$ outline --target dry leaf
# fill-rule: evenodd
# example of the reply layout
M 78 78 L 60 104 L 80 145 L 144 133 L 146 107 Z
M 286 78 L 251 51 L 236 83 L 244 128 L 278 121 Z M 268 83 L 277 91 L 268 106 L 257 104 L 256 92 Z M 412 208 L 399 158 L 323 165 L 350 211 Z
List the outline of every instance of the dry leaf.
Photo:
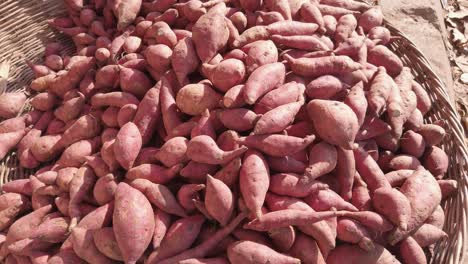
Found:
M 460 81 L 465 84 L 468 84 L 468 73 L 463 73 L 460 78 Z
M 454 28 L 458 27 L 457 26 L 456 20 L 452 19 L 447 17 L 446 20 L 446 21 L 450 27 Z
M 463 33 L 461 32 L 456 28 L 450 30 L 451 36 L 453 43 L 460 47 L 466 44 L 468 41 Z
M 460 9 L 460 10 L 453 12 L 453 11 L 448 13 L 448 18 L 460 20 L 461 19 L 465 19 L 463 18 L 468 17 L 468 10 L 466 9 Z

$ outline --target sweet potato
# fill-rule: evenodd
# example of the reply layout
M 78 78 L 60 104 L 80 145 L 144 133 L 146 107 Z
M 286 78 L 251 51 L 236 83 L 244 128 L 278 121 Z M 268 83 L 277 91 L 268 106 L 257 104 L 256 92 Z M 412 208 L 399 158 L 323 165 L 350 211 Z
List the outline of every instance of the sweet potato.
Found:
M 124 0 L 124 1 L 117 2 L 112 4 L 112 9 L 114 13 L 117 18 L 117 26 L 119 30 L 124 30 L 128 25 L 132 24 L 135 19 L 137 16 L 140 10 L 142 5 L 142 1 L 138 0 L 139 1 L 128 1 Z
M 224 151 L 217 146 L 215 141 L 209 136 L 202 135 L 194 138 L 190 140 L 188 146 L 186 154 L 191 160 L 202 163 L 213 164 L 224 164 L 241 155 L 246 151 L 247 151 L 247 147 L 242 147 L 235 150 L 229 151 Z
M 361 147 L 353 150 L 356 162 L 356 166 L 357 170 L 367 184 L 371 192 L 381 187 L 390 187 L 389 183 L 385 177 L 383 172 L 380 168 L 375 160 Z
M 243 90 L 245 86 L 246 85 L 237 85 L 232 87 L 227 91 L 226 92 L 222 101 L 222 105 L 226 108 L 236 108 L 244 106 L 246 104 L 243 97 Z
M 411 237 L 408 237 L 401 242 L 399 248 L 402 259 L 407 263 L 411 263 L 420 264 L 427 263 L 426 255 L 425 255 L 424 251 L 420 245 Z
M 296 82 L 288 82 L 271 91 L 267 93 L 256 103 L 254 107 L 254 111 L 258 114 L 264 114 L 269 111 L 280 106 L 298 101 L 301 99 L 304 91 L 304 85 Z
M 386 70 L 389 75 L 394 76 L 398 75 L 402 71 L 403 67 L 402 61 L 391 51 L 386 47 L 382 45 L 376 45 L 373 49 L 369 50 L 368 57 L 368 62 L 373 64 L 377 66 L 383 66 Z
M 203 64 L 204 70 L 208 78 L 218 90 L 225 92 L 232 87 L 241 83 L 244 79 L 246 70 L 243 62 L 239 60 L 235 59 L 226 59 L 216 65 L 211 65 L 207 63 Z
M 10 151 L 15 147 L 29 130 L 30 129 L 24 129 L 13 132 L 4 133 L 0 134 L 0 140 L 1 144 L 0 153 L 0 159 L 3 159 L 8 153 Z
M 138 70 L 124 67 L 120 68 L 120 76 L 119 74 L 120 82 L 120 86 L 123 92 L 128 92 L 138 97 L 138 98 L 142 98 L 148 90 L 152 87 L 152 83 L 150 79 L 142 72 Z
M 250 110 L 243 108 L 238 108 L 236 109 L 230 109 L 222 110 L 218 112 L 218 117 L 221 122 L 226 128 L 241 132 L 250 130 L 254 127 L 257 122 L 261 117 L 261 116 Z
M 358 120 L 352 109 L 343 103 L 336 101 L 328 101 L 317 99 L 310 101 L 307 107 L 308 113 L 313 119 L 314 126 L 320 136 L 329 143 L 337 145 L 346 149 L 353 149 L 354 140 L 358 130 Z M 330 130 L 329 125 L 336 128 L 340 127 L 341 129 Z M 316 116 L 321 118 L 313 118 Z
M 406 230 L 411 216 L 411 208 L 410 201 L 399 191 L 395 189 L 389 188 L 379 188 L 374 192 L 373 197 L 372 203 L 375 210 L 386 217 L 401 229 Z
M 358 222 L 351 219 L 342 218 L 337 221 L 337 238 L 342 241 L 354 244 L 356 244 L 361 248 L 367 251 L 371 251 L 374 247 L 374 243 L 371 238 L 372 234 L 367 228 Z
M 422 135 L 427 146 L 431 146 L 438 145 L 443 139 L 446 133 L 445 129 L 442 127 L 436 124 L 424 124 L 415 132 L 417 132 Z
M 270 182 L 270 175 L 268 166 L 265 159 L 261 153 L 250 149 L 245 155 L 240 172 L 239 181 L 241 193 L 247 207 L 258 217 L 262 216 L 261 208 L 264 202 L 265 198 Z
M 411 86 L 412 90 L 415 94 L 417 99 L 417 107 L 421 112 L 423 115 L 427 113 L 431 108 L 432 107 L 432 103 L 430 98 L 427 92 L 418 82 L 414 81 L 413 81 Z
M 310 51 L 328 51 L 329 47 L 319 38 L 315 36 L 290 36 L 272 35 L 271 38 L 275 43 L 277 45 L 285 46 L 285 47 L 303 50 Z
M 157 210 L 154 216 L 155 226 L 152 243 L 153 249 L 157 249 L 160 245 L 168 230 L 171 224 L 171 216 L 163 211 L 159 210 Z
M 192 258 L 180 261 L 178 262 L 181 264 L 228 264 L 228 260 L 227 259 L 223 257 L 218 257 L 220 258 Z
M 405 238 L 413 231 L 421 226 L 424 222 L 432 213 L 440 202 L 442 197 L 440 190 L 433 176 L 429 172 L 422 168 L 420 168 L 405 182 L 401 188 L 401 192 L 407 197 L 410 202 L 411 208 L 411 212 L 418 212 L 416 213 L 411 213 L 406 230 L 400 227 L 391 232 L 388 239 L 389 243 L 393 245 Z M 419 188 L 425 188 L 425 192 L 421 192 Z
M 161 261 L 161 264 L 168 264 L 187 259 L 194 258 L 199 258 L 204 257 L 207 255 L 224 239 L 241 223 L 246 216 L 246 213 L 241 213 L 232 220 L 228 225 L 221 229 L 220 229 L 209 238 L 197 246 L 189 250 L 183 252 L 168 259 Z
M 128 263 L 136 263 L 151 242 L 154 230 L 154 214 L 150 203 L 146 197 L 141 192 L 125 183 L 120 183 L 117 188 L 115 194 L 115 207 L 113 217 L 113 224 L 114 232 L 117 244 L 121 251 L 123 259 Z
M 341 16 L 338 20 L 338 22 L 334 36 L 335 41 L 339 44 L 343 42 L 350 37 L 357 27 L 358 23 L 354 15 L 348 14 Z
M 336 217 L 336 212 L 332 211 L 322 212 L 316 212 L 309 210 L 283 209 L 285 210 L 280 210 L 263 214 L 260 218 L 257 218 L 244 225 L 244 228 L 248 229 L 252 229 L 258 231 L 268 231 L 293 225 L 301 226 L 311 224 L 332 217 Z
M 195 49 L 194 42 L 192 38 L 187 37 L 179 41 L 174 48 L 173 53 L 171 59 L 171 63 L 177 77 L 177 79 L 180 85 L 185 85 L 188 83 L 187 76 L 196 70 L 199 64 L 199 60 Z
M 54 243 L 59 243 L 64 241 L 68 236 L 68 228 L 70 220 L 68 217 L 56 217 L 58 218 L 45 219 L 45 221 L 40 224 L 35 230 L 31 237 L 38 239 L 45 242 Z
M 336 167 L 337 163 L 337 151 L 335 147 L 325 142 L 321 142 L 310 148 L 309 157 L 309 164 L 305 171 L 304 175 L 308 177 L 309 179 L 314 180 L 321 176 L 322 176 L 332 171 Z
M 344 103 L 350 107 L 354 112 L 358 119 L 359 128 L 364 123 L 364 119 L 365 119 L 368 106 L 364 91 L 364 86 L 363 82 L 360 82 L 354 86 L 350 89 L 350 91 L 344 101 Z
M 131 182 L 131 186 L 137 189 L 145 194 L 151 203 L 155 205 L 160 209 L 168 213 L 173 214 L 180 216 L 185 217 L 186 215 L 183 208 L 179 205 L 176 199 L 169 189 L 163 185 L 151 183 L 150 181 L 143 179 L 136 179 Z
M 12 118 L 16 116 L 21 110 L 26 100 L 26 95 L 23 93 L 16 92 L 14 93 L 5 93 L 0 96 L 0 117 L 5 118 Z
M 1 187 L 1 188 L 3 192 L 12 193 L 25 194 L 23 195 L 31 196 L 32 192 L 32 188 L 29 179 L 18 179 L 16 180 L 4 183 Z
M 285 128 L 293 122 L 295 117 L 299 111 L 303 104 L 303 102 L 296 102 L 294 103 L 286 104 L 273 109 L 264 114 L 256 123 L 254 128 L 253 133 L 258 135 L 261 134 L 267 134 L 279 132 L 283 131 Z
M 217 179 L 221 181 L 229 187 L 233 186 L 237 183 L 242 162 L 240 158 L 236 158 L 229 162 L 214 175 L 214 178 Z
M 212 174 L 216 173 L 217 168 L 218 169 L 216 165 L 209 164 L 196 162 L 194 161 L 190 161 L 185 167 L 181 169 L 179 173 L 182 177 L 186 178 L 190 181 L 192 182 L 196 182 L 200 183 L 203 182 L 207 174 Z
M 119 107 L 119 108 L 127 104 L 137 104 L 140 102 L 139 101 L 135 96 L 130 93 L 124 92 L 111 92 L 107 93 L 102 93 L 96 94 L 92 97 L 91 102 L 92 106 L 96 107 L 107 106 L 112 106 Z
M 287 156 L 298 152 L 304 149 L 309 145 L 316 139 L 314 135 L 307 136 L 304 138 L 300 138 L 283 135 L 273 134 L 268 134 L 266 135 L 253 135 L 245 137 L 238 138 L 237 141 L 240 144 L 248 147 L 257 149 L 268 155 L 272 156 L 277 157 Z
M 141 165 L 134 167 L 127 171 L 126 176 L 129 180 L 140 179 L 145 179 L 150 181 L 154 183 L 163 184 L 167 183 L 175 177 L 176 177 L 180 170 L 181 170 L 182 166 L 181 164 L 175 165 L 169 168 L 166 168 L 158 165 L 152 164 L 141 164 Z
M 252 73 L 247 80 L 246 84 L 244 90 L 243 88 L 244 99 L 247 104 L 254 104 L 260 97 L 276 87 L 284 83 L 285 73 L 285 66 L 281 63 L 269 63 L 271 64 L 266 64 L 259 67 L 254 71 Z
M 413 156 L 417 158 L 420 158 L 424 153 L 426 145 L 423 136 L 411 130 L 407 130 L 403 135 L 401 139 L 401 148 L 402 152 Z
M 373 249 L 368 251 L 362 249 L 355 245 L 344 244 L 335 248 L 331 253 L 327 259 L 327 263 L 332 264 L 337 264 L 345 262 L 350 264 L 369 263 L 379 263 L 383 264 L 400 263 L 393 255 L 382 246 L 375 244 Z
M 431 146 L 433 147 L 428 148 L 425 152 L 422 159 L 424 167 L 432 173 L 435 177 L 439 178 L 443 178 L 444 174 L 446 173 L 448 169 L 449 161 L 448 157 L 444 150 L 441 149 L 435 146 Z
M 177 193 L 177 199 L 178 201 L 184 209 L 188 212 L 193 212 L 196 208 L 193 201 L 191 201 L 195 199 L 195 200 L 199 199 L 199 192 L 204 189 L 205 189 L 205 185 L 203 184 L 183 184 Z
M 324 211 L 329 210 L 333 207 L 339 210 L 358 211 L 356 207 L 351 204 L 347 202 L 332 190 L 328 189 L 323 189 L 315 192 L 306 197 L 304 201 L 315 210 L 320 211 Z
M 351 72 L 358 70 L 363 67 L 357 63 L 353 61 L 347 56 L 334 56 L 315 58 L 303 58 L 295 59 L 288 55 L 285 56 L 287 60 L 290 65 L 293 72 L 301 76 L 308 77 L 318 77 L 324 75 L 330 75 L 341 74 Z
M 78 86 L 79 83 L 88 71 L 93 67 L 95 63 L 95 59 L 93 57 L 79 56 L 72 56 L 69 61 L 65 67 L 64 70 L 60 71 L 50 84 L 50 90 L 59 96 L 62 97 L 71 89 Z
M 114 233 L 113 228 L 107 227 L 106 228 L 98 229 L 93 232 L 93 240 L 96 247 L 99 251 L 101 253 L 107 257 L 111 259 L 119 261 L 123 261 L 122 255 L 118 246 Z
M 97 180 L 95 185 L 93 189 L 93 196 L 96 201 L 99 205 L 103 205 L 112 201 L 114 197 L 115 192 L 117 188 L 117 182 L 113 174 L 108 174 L 106 175 L 101 177 Z
M 133 167 L 133 165 L 140 151 L 142 144 L 142 138 L 137 126 L 133 122 L 129 122 L 122 127 L 117 135 L 115 143 L 113 148 L 115 153 L 120 153 L 116 157 L 117 160 L 122 167 L 128 170 Z
M 81 258 L 85 260 L 90 263 L 112 263 L 112 260 L 108 258 L 101 253 L 99 251 L 96 247 L 93 241 L 93 231 L 85 229 L 80 227 L 75 227 L 71 234 L 71 238 L 73 242 L 73 249 L 76 254 Z
M 400 154 L 401 155 L 397 155 L 390 161 L 389 166 L 392 170 L 400 170 L 404 169 L 409 170 L 415 170 L 421 165 L 419 161 L 416 157 L 413 156 Z
M 234 198 L 232 193 L 228 186 L 220 180 L 213 178 L 210 174 L 207 177 L 205 201 L 206 208 L 209 214 L 215 219 L 224 227 L 229 221 L 233 212 L 234 208 Z
M 331 75 L 325 75 L 317 78 L 312 81 L 307 85 L 306 92 L 307 96 L 312 99 L 329 99 L 341 92 L 345 89 L 342 82 L 337 78 Z
M 51 210 L 52 206 L 48 205 L 38 209 L 29 214 L 26 215 L 20 218 L 11 225 L 7 234 L 6 240 L 2 246 L 2 256 L 5 257 L 4 253 L 8 246 L 9 246 L 15 242 L 30 237 L 35 228 L 40 225 L 43 219 Z
M 81 140 L 77 142 L 72 144 L 64 150 L 61 156 L 57 162 L 57 165 L 61 166 L 62 168 L 67 167 L 79 167 L 86 161 L 85 157 L 95 153 L 98 148 L 100 144 L 100 138 L 96 136 L 96 138 L 88 140 Z
M 446 180 L 438 180 L 438 183 L 441 190 L 442 195 L 442 199 L 446 199 L 456 194 L 456 192 L 458 189 L 458 183 L 456 180 L 452 180 L 448 179 Z
M 205 218 L 201 215 L 193 215 L 193 216 L 182 218 L 172 224 L 168 231 L 159 248 L 150 255 L 147 261 L 149 263 L 155 263 L 166 258 L 171 257 L 189 248 L 193 243 L 197 237 L 200 231 L 201 227 L 205 220 Z
M 157 159 L 164 165 L 167 167 L 171 167 L 180 163 L 185 163 L 188 159 L 186 155 L 188 143 L 188 139 L 181 137 L 175 137 L 168 140 L 163 145 L 156 154 L 155 157 Z
M 84 261 L 73 252 L 75 251 L 68 249 L 70 250 L 61 250 L 56 254 L 49 258 L 47 263 L 54 264 L 63 264 L 67 263 L 74 264 L 82 264 Z
M 276 47 L 274 43 L 270 40 L 264 41 L 257 41 L 252 43 L 248 45 L 247 56 L 245 60 L 246 66 L 248 72 L 252 72 L 259 67 L 268 64 L 274 63 L 278 61 L 278 52 Z
M 424 122 L 424 118 L 421 112 L 417 109 L 415 109 L 408 117 L 408 119 L 405 124 L 405 128 L 412 130 L 418 130 L 420 129 Z
M 373 28 L 379 26 L 381 26 L 383 22 L 383 16 L 381 7 L 377 6 L 366 10 L 359 19 L 359 23 L 357 24 L 365 31 L 363 32 L 368 32 Z
M 202 114 L 196 125 L 192 130 L 190 134 L 191 139 L 192 138 L 201 135 L 207 135 L 213 138 L 214 139 L 216 139 L 216 133 L 210 111 L 207 108 Z
M 197 50 L 197 53 L 202 62 L 206 62 L 212 59 L 218 52 L 222 48 L 226 45 L 229 37 L 229 32 L 225 21 L 223 15 L 215 12 L 208 12 L 208 13 L 200 17 L 194 25 L 192 29 L 193 36 L 193 40 Z M 216 27 L 212 25 L 217 25 Z
M 426 247 L 433 244 L 438 242 L 439 241 L 447 238 L 448 236 L 444 231 L 435 226 L 428 224 L 423 224 L 412 236 L 417 243 L 422 247 Z
M 302 262 L 298 259 L 281 254 L 266 246 L 250 241 L 240 241 L 230 245 L 228 249 L 228 257 L 230 262 L 235 263 L 244 263 L 248 264 L 252 263 L 281 263 L 285 264 L 294 263 L 298 263 Z
M 180 89 L 180 90 L 177 94 L 176 101 L 178 108 L 183 112 L 190 115 L 199 115 L 206 109 L 210 110 L 214 108 L 218 105 L 221 99 L 221 95 L 212 89 L 210 85 L 204 84 L 189 84 Z
M 101 131 L 100 121 L 98 117 L 92 114 L 88 114 L 81 117 L 75 121 L 64 131 L 63 135 L 60 140 L 57 144 L 61 147 L 64 147 L 79 141 L 96 137 Z
M 378 232 L 386 232 L 391 230 L 394 228 L 392 223 L 390 222 L 382 216 L 374 212 L 370 211 L 351 212 L 347 211 L 339 211 L 337 216 L 340 216 L 353 219 L 359 222 L 363 225 L 369 228 L 373 231 Z
M 396 171 L 392 171 L 384 175 L 392 186 L 393 187 L 398 187 L 402 185 L 406 179 L 410 177 L 414 171 L 412 170 L 398 170 Z
M 68 214 L 71 218 L 70 225 L 70 230 L 76 226 L 83 216 L 80 210 L 79 206 L 84 199 L 88 192 L 90 192 L 96 180 L 96 176 L 91 168 L 87 166 L 84 166 L 79 169 L 71 180 L 69 189 L 70 195 L 70 201 L 68 210 Z

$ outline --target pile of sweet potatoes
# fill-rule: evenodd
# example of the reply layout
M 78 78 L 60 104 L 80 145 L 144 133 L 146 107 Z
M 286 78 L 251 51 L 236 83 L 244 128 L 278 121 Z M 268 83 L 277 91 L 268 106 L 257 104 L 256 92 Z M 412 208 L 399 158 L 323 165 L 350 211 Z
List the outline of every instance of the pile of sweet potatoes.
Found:
M 426 263 L 437 242 L 446 238 L 442 201 L 456 192 L 458 182 L 444 178 L 448 168 L 448 156 L 439 146 L 446 133 L 443 120 L 425 125 L 423 118 L 431 109 L 431 97 L 387 45 L 398 40 L 384 27 L 381 9 L 351 0 L 189 0 L 65 0 L 69 16 L 48 20 L 53 28 L 71 37 L 76 47 L 76 55 L 66 56 L 60 43 L 49 43 L 41 64 L 28 63 L 35 75 L 30 87 L 31 99 L 20 93 L 0 94 L 0 117 L 9 118 L 0 123 L 0 159 L 14 150 L 21 167 L 36 170 L 29 178 L 4 183 L 0 200 L 0 260 L 6 263 L 72 263 L 225 264 L 265 264 L 314 263 L 347 264 Z M 25 102 L 35 109 L 23 115 L 19 114 Z

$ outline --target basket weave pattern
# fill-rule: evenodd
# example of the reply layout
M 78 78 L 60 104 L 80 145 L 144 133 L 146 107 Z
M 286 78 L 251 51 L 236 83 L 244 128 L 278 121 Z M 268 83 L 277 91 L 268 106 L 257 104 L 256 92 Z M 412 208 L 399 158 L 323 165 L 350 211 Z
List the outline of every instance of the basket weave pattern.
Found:
M 387 26 L 394 36 L 402 37 L 391 44 L 390 48 L 402 59 L 406 66 L 410 67 L 417 81 L 428 91 L 433 103 L 433 109 L 425 116 L 428 123 L 438 120 L 444 120 L 448 134 L 445 139 L 442 146 L 449 156 L 450 164 L 447 177 L 459 181 L 459 193 L 444 203 L 446 218 L 444 229 L 449 235 L 448 239 L 437 245 L 431 263 L 442 264 L 455 264 L 462 263 L 466 247 L 468 215 L 468 152 L 465 140 L 463 128 L 459 121 L 459 117 L 440 78 L 435 74 L 427 60 L 415 45 L 401 32 L 386 21 Z M 23 60 L 28 59 L 34 62 L 40 60 L 46 43 L 53 41 L 64 42 L 69 48 L 68 53 L 71 54 L 73 48 L 72 43 L 68 38 L 49 29 L 47 25 L 47 19 L 67 13 L 62 0 L 2 0 L 0 4 L 0 61 L 8 60 L 12 63 L 7 91 L 24 91 L 29 92 L 27 88 L 33 78 L 33 74 L 27 67 Z M 28 177 L 32 172 L 19 167 L 15 154 L 12 153 L 0 162 L 0 184 L 16 179 Z M 24 106 L 26 112 L 29 106 Z

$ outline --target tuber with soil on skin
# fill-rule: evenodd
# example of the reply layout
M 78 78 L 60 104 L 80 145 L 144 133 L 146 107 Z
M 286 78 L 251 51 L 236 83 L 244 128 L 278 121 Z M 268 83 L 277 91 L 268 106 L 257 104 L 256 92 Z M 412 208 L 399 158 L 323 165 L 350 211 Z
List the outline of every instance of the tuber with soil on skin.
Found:
M 444 216 L 440 201 L 456 197 L 460 183 L 445 178 L 452 160 L 441 145 L 447 133 L 441 123 L 423 124 L 432 106 L 431 97 L 389 46 L 394 37 L 384 26 L 381 9 L 351 0 L 290 0 L 190 1 L 183 3 L 173 0 L 141 1 L 65 0 L 70 16 L 49 20 L 51 26 L 71 37 L 78 54 L 65 54 L 65 48 L 55 43 L 47 46 L 43 63 L 28 63 L 35 77 L 30 86 L 30 104 L 34 110 L 25 114 L 21 113 L 28 93 L 3 93 L 0 98 L 0 131 L 0 158 L 16 150 L 21 167 L 37 169 L 28 177 L 3 184 L 0 199 L 0 235 L 0 260 L 9 263 L 137 263 L 186 264 L 267 263 L 271 264 L 400 263 L 392 254 L 409 263 L 426 263 L 424 252 L 448 236 L 443 230 Z

